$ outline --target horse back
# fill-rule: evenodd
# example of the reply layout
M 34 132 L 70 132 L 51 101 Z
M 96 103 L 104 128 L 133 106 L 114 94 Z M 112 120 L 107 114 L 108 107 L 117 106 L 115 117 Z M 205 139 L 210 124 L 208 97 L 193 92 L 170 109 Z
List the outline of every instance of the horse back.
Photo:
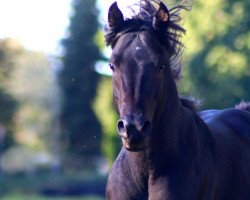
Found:
M 244 110 L 234 109 L 227 109 L 225 110 L 209 110 L 200 112 L 201 117 L 208 126 L 212 132 L 213 133 L 214 132 L 229 139 L 233 139 L 234 137 L 235 141 L 236 141 L 240 140 L 241 142 L 248 143 L 249 146 L 250 138 L 250 112 Z M 216 139 L 216 135 L 215 133 L 215 137 Z

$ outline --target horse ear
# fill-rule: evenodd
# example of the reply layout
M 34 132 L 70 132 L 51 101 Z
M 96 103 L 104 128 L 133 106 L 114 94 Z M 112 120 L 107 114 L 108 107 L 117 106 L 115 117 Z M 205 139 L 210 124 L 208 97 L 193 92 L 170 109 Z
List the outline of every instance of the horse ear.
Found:
M 121 25 L 124 21 L 124 18 L 122 13 L 118 7 L 117 2 L 114 2 L 110 7 L 108 13 L 108 22 L 110 29 L 115 29 Z
M 156 13 L 153 20 L 153 28 L 157 30 L 161 29 L 169 22 L 169 18 L 170 18 L 169 12 L 166 6 L 161 2 L 160 2 L 158 11 Z

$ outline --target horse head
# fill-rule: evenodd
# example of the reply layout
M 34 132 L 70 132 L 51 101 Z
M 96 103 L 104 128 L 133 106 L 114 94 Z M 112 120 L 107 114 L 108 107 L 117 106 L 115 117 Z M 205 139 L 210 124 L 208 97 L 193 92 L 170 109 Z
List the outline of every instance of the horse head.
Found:
M 174 24 L 170 19 L 170 15 L 168 9 L 163 3 L 159 3 L 159 8 L 157 9 L 150 4 L 145 4 L 143 8 L 153 10 L 153 17 L 148 16 L 147 20 L 145 16 L 125 20 L 121 11 L 115 2 L 110 6 L 108 17 L 109 27 L 109 31 L 106 36 L 106 40 L 107 44 L 112 46 L 113 50 L 110 58 L 109 65 L 113 73 L 113 93 L 115 105 L 120 118 L 117 124 L 117 130 L 122 139 L 124 147 L 131 151 L 138 151 L 147 148 L 149 137 L 150 139 L 154 123 L 164 110 L 166 99 L 172 93 L 171 89 L 175 84 L 175 79 L 179 73 L 171 69 L 171 60 L 173 56 L 177 54 L 177 36 L 176 31 L 184 32 L 184 30 Z

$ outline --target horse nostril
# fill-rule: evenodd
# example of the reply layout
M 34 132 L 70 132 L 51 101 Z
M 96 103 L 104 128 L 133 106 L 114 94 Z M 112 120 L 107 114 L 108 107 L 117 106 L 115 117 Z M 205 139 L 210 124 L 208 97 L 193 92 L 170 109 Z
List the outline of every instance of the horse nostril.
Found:
M 152 127 L 151 122 L 147 121 L 146 121 L 143 126 L 142 128 L 142 132 L 147 133 L 145 134 L 149 134 L 151 131 Z
M 123 120 L 119 120 L 117 124 L 117 130 L 119 134 L 120 135 L 124 137 L 127 137 L 126 133 L 126 129 L 125 124 Z
M 128 138 L 132 139 L 133 138 L 134 140 L 138 139 L 147 135 L 151 132 L 152 128 L 151 122 L 149 121 L 144 121 L 144 123 L 139 123 L 139 121 L 133 121 L 132 123 L 130 119 L 130 121 L 125 119 L 120 119 L 117 123 L 117 130 L 119 135 L 124 138 Z

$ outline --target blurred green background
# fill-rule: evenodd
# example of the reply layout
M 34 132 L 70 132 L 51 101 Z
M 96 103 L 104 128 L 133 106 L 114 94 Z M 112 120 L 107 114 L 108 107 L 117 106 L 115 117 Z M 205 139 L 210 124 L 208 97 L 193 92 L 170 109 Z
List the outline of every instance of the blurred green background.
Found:
M 110 50 L 105 47 L 103 29 L 105 8 L 106 2 L 90 0 L 73 0 L 69 5 L 71 9 L 68 28 L 64 37 L 60 38 L 61 53 L 50 54 L 42 50 L 38 51 L 27 49 L 18 39 L 8 37 L 0 38 L 0 198 L 6 200 L 41 200 L 45 199 L 76 200 L 96 200 L 104 199 L 104 193 L 108 170 L 120 149 L 121 143 L 116 134 L 116 125 L 117 116 L 113 109 L 112 100 L 112 86 L 111 77 L 107 75 L 107 61 Z M 250 101 L 250 25 L 250 0 L 215 0 L 211 1 L 195 0 L 191 11 L 181 13 L 183 26 L 187 29 L 187 33 L 182 40 L 185 45 L 183 52 L 183 77 L 179 84 L 180 95 L 195 97 L 204 101 L 200 109 L 206 109 L 231 107 L 243 100 Z M 175 2 L 164 1 L 169 5 Z

